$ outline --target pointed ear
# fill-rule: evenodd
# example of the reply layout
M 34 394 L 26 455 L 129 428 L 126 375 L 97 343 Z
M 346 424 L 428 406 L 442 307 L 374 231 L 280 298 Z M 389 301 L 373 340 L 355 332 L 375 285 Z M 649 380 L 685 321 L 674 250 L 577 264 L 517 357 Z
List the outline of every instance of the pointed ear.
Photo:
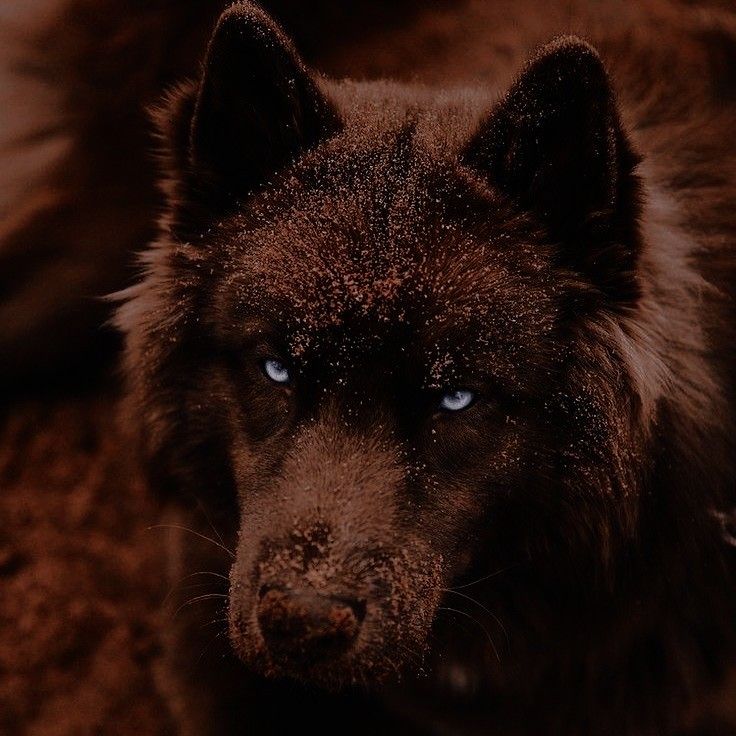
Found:
M 461 154 L 461 160 L 487 178 L 491 184 L 534 213 L 553 238 L 563 242 L 571 265 L 589 271 L 603 284 L 619 281 L 623 271 L 633 274 L 637 254 L 638 180 L 634 173 L 638 161 L 622 128 L 612 87 L 600 57 L 590 45 L 576 38 L 561 38 L 542 48 L 485 121 Z
M 189 146 L 189 165 L 194 174 L 197 189 L 208 197 L 207 205 L 232 203 L 262 186 L 275 171 L 293 161 L 298 154 L 312 147 L 338 130 L 340 122 L 337 112 L 325 97 L 281 30 L 261 9 L 251 3 L 237 3 L 226 10 L 219 19 L 209 45 L 191 122 Z

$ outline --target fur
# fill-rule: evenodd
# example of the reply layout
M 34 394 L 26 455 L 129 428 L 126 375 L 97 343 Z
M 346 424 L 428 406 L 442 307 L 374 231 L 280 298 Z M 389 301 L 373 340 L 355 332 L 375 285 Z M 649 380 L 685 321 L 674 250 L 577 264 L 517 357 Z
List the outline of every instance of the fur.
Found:
M 229 634 L 235 653 L 256 673 L 339 689 L 366 681 L 427 723 L 461 732 L 641 734 L 682 733 L 703 693 L 723 684 L 734 657 L 733 555 L 720 524 L 734 504 L 731 364 L 728 355 L 733 327 L 728 299 L 697 265 L 716 249 L 725 264 L 734 223 L 720 203 L 729 201 L 734 151 L 724 145 L 716 162 L 701 154 L 733 121 L 733 109 L 721 103 L 723 78 L 691 89 L 676 75 L 670 89 L 653 73 L 664 69 L 621 20 L 601 38 L 606 57 L 576 38 L 562 37 L 539 50 L 501 99 L 487 84 L 436 89 L 415 84 L 334 82 L 311 76 L 281 31 L 256 7 L 242 3 L 223 14 L 211 41 L 201 81 L 180 87 L 157 114 L 167 150 L 167 210 L 156 242 L 144 257 L 145 277 L 123 297 L 117 321 L 127 336 L 126 367 L 152 465 L 173 494 L 205 494 L 234 553 L 228 601 Z M 368 602 L 356 646 L 325 661 L 281 656 L 264 637 L 263 591 L 274 588 Z M 432 414 L 431 397 L 452 384 L 473 386 L 483 398 L 462 417 Z M 299 373 L 295 388 L 273 387 L 259 374 L 258 361 L 277 353 Z M 683 114 L 697 104 L 708 132 L 693 131 Z M 469 616 L 482 630 L 460 634 L 452 614 Z M 427 678 L 385 685 L 419 669 Z M 694 220 L 686 202 L 708 204 Z M 242 676 L 230 674 L 228 693 Z
M 727 2 L 470 2 L 410 7 L 374 35 L 371 23 L 325 46 L 303 34 L 309 57 L 336 78 L 322 78 L 303 63 L 283 29 L 252 3 L 236 3 L 221 17 L 205 52 L 220 3 L 94 7 L 83 2 L 35 5 L 28 14 L 42 29 L 77 28 L 77 35 L 39 32 L 21 70 L 8 66 L 9 90 L 39 85 L 46 100 L 5 128 L 17 181 L 6 181 L 1 200 L 8 217 L 0 239 L 5 278 L 0 324 L 6 386 L 34 376 L 89 376 L 111 352 L 91 338 L 110 306 L 86 298 L 126 284 L 129 253 L 148 239 L 137 284 L 121 292 L 115 322 L 125 338 L 126 425 L 139 430 L 142 460 L 172 532 L 165 569 L 171 583 L 208 574 L 218 613 L 206 622 L 195 605 L 175 606 L 155 680 L 181 733 L 284 732 L 293 713 L 325 733 L 354 729 L 356 733 L 732 734 L 736 599 L 734 592 L 734 183 L 733 111 L 736 19 Z M 356 640 L 325 657 L 308 648 L 309 621 L 322 610 L 341 619 L 334 632 Z M 159 137 L 159 191 L 148 159 L 143 108 L 172 83 L 153 113 Z M 457 416 L 436 410 L 443 390 L 470 387 L 479 399 Z M 277 356 L 298 376 L 289 388 L 268 383 L 262 361 Z M 83 70 L 112 48 L 93 83 Z M 272 639 L 285 626 L 302 638 Z

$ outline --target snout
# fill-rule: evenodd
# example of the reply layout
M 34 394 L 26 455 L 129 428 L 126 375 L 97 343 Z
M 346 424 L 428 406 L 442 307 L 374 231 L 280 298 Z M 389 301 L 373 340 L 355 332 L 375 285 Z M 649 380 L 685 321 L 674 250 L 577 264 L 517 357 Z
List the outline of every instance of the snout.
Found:
M 323 595 L 315 592 L 298 591 L 265 586 L 260 589 L 257 607 L 257 619 L 262 634 L 272 656 L 283 659 L 298 659 L 309 663 L 346 653 L 353 645 L 358 636 L 365 614 L 365 602 L 339 597 Z

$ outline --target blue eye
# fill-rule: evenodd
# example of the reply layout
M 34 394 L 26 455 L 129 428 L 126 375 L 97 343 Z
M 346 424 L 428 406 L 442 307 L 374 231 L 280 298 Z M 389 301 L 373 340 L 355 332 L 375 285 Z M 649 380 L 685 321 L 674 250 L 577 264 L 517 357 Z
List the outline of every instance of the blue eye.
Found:
M 467 388 L 449 391 L 443 395 L 439 404 L 440 408 L 445 411 L 452 412 L 460 411 L 469 407 L 473 402 L 475 398 L 475 394 Z
M 262 368 L 265 375 L 275 383 L 283 384 L 287 384 L 290 382 L 291 378 L 288 368 L 280 361 L 275 359 L 267 359 L 263 361 Z

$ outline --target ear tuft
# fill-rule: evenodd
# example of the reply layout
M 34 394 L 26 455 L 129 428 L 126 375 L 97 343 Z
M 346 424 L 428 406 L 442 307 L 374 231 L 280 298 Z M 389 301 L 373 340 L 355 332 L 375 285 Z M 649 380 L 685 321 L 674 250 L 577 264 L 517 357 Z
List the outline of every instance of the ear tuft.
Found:
M 583 40 L 565 36 L 544 46 L 532 59 L 505 96 L 485 120 L 461 155 L 462 162 L 487 177 L 491 184 L 537 216 L 553 238 L 565 242 L 575 265 L 600 260 L 600 253 L 593 252 L 592 241 L 618 244 L 619 251 L 611 254 L 619 268 L 634 269 L 637 249 L 638 184 L 634 171 L 638 161 L 622 128 L 614 94 L 607 72 L 597 51 Z M 591 246 L 588 252 L 571 252 Z

